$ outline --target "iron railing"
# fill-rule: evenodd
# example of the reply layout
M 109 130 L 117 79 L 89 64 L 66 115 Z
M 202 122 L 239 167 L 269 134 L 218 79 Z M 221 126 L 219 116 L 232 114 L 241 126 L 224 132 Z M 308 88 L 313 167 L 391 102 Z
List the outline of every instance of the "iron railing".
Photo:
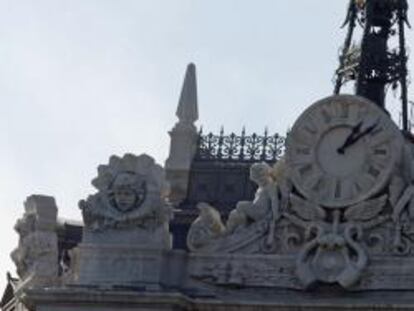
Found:
M 267 128 L 262 136 L 255 133 L 247 136 L 244 127 L 240 136 L 233 133 L 225 136 L 223 128 L 220 131 L 219 135 L 216 135 L 210 132 L 210 133 L 204 135 L 201 130 L 199 133 L 197 149 L 195 160 L 202 161 L 219 161 L 242 162 L 256 162 L 260 161 L 271 162 L 275 162 L 284 154 L 285 148 L 285 137 L 281 136 L 278 134 L 269 135 Z

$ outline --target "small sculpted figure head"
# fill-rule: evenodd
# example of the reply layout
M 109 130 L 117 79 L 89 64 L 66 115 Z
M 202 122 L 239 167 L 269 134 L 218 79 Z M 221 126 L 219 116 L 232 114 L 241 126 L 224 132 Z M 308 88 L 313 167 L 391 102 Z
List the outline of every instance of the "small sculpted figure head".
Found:
M 119 173 L 114 180 L 111 188 L 113 197 L 113 202 L 118 210 L 125 212 L 130 210 L 134 208 L 137 202 L 138 197 L 135 188 L 135 179 L 133 174 L 127 173 Z
M 286 177 L 287 172 L 286 167 L 286 162 L 284 157 L 282 157 L 275 163 L 271 171 L 272 178 L 276 181 L 278 182 Z
M 197 204 L 197 208 L 200 212 L 200 218 L 203 223 L 215 234 L 221 234 L 224 230 L 225 229 L 223 223 L 222 224 L 220 213 L 213 207 L 207 203 L 203 202 L 201 202 Z
M 250 179 L 256 183 L 259 187 L 263 187 L 267 185 L 268 183 L 272 182 L 271 173 L 271 168 L 268 164 L 264 163 L 256 163 L 251 166 L 250 171 Z

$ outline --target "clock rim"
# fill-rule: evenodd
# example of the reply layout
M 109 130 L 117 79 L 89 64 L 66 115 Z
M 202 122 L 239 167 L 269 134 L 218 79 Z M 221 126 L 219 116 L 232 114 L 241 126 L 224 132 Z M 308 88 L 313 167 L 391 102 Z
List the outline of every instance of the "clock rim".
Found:
M 326 97 L 315 102 L 303 111 L 294 123 L 288 136 L 286 142 L 286 161 L 289 172 L 290 179 L 295 187 L 305 198 L 321 205 L 327 208 L 337 209 L 338 208 L 344 208 L 351 205 L 356 204 L 369 198 L 381 191 L 389 180 L 398 160 L 401 158 L 401 152 L 404 140 L 401 131 L 392 119 L 380 108 L 373 102 L 361 96 L 344 94 Z M 310 190 L 305 188 L 300 182 L 301 179 L 292 167 L 290 156 L 292 147 L 290 146 L 295 143 L 290 134 L 300 127 L 300 121 L 306 117 L 312 111 L 320 106 L 338 101 L 356 102 L 355 101 L 369 105 L 380 114 L 382 114 L 383 120 L 388 120 L 390 124 L 386 127 L 387 131 L 392 130 L 395 137 L 392 139 L 390 151 L 391 151 L 391 157 L 386 166 L 385 171 L 377 180 L 374 186 L 364 193 L 350 199 L 335 200 L 331 198 L 327 199 L 319 198 L 313 194 Z M 316 149 L 317 141 L 313 147 Z

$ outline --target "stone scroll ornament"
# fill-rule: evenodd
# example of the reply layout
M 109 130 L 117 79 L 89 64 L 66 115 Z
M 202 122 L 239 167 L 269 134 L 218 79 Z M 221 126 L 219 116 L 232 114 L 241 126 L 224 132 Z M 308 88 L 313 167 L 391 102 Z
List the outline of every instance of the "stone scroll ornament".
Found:
M 165 199 L 168 191 L 168 187 L 162 167 L 156 164 L 154 160 L 149 156 L 144 154 L 139 156 L 127 154 L 121 158 L 116 156 L 111 157 L 108 165 L 100 165 L 98 168 L 98 175 L 92 182 L 93 186 L 98 189 L 97 193 L 90 196 L 85 200 L 80 201 L 79 205 L 82 211 L 84 222 L 87 229 L 94 231 L 117 228 L 140 227 L 156 227 L 165 223 L 170 219 L 171 214 L 170 209 Z
M 353 286 L 359 279 L 368 262 L 368 255 L 362 242 L 363 232 L 386 221 L 387 217 L 380 215 L 387 201 L 387 195 L 350 206 L 344 213 L 337 209 L 331 213 L 332 220 L 328 221 L 327 212 L 319 205 L 302 199 L 292 193 L 291 198 L 291 213 L 284 214 L 290 221 L 305 230 L 305 243 L 297 257 L 297 275 L 304 286 L 309 287 L 317 282 L 332 283 L 337 283 L 346 288 Z
M 390 201 L 393 206 L 392 219 L 395 224 L 395 234 L 393 244 L 393 250 L 396 254 L 403 255 L 410 255 L 414 254 L 414 201 L 414 145 L 410 142 L 407 141 L 404 145 L 401 169 L 396 172 L 391 180 L 389 187 L 390 197 Z

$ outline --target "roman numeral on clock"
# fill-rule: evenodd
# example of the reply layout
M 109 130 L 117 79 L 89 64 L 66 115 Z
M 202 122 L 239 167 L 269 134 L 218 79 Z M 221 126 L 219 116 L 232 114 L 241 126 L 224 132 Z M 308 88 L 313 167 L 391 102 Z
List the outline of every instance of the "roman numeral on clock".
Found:
M 332 119 L 332 117 L 328 112 L 327 110 L 323 109 L 321 110 L 321 114 L 325 122 L 326 123 L 330 123 Z
M 374 152 L 375 155 L 385 155 L 387 154 L 387 150 L 385 149 L 375 149 Z
M 296 149 L 296 153 L 300 155 L 310 155 L 311 151 L 310 147 L 299 147 Z
M 336 180 L 335 182 L 335 186 L 334 197 L 336 198 L 340 198 L 342 193 L 342 184 L 340 180 Z
M 300 175 L 303 176 L 310 172 L 312 169 L 312 164 L 307 164 L 303 166 L 298 169 Z
M 345 103 L 343 103 L 340 105 L 339 112 L 339 117 L 344 119 L 348 118 L 349 114 L 349 105 Z
M 381 171 L 373 166 L 370 166 L 367 171 L 368 174 L 373 177 L 376 178 L 379 176 L 380 172 Z

